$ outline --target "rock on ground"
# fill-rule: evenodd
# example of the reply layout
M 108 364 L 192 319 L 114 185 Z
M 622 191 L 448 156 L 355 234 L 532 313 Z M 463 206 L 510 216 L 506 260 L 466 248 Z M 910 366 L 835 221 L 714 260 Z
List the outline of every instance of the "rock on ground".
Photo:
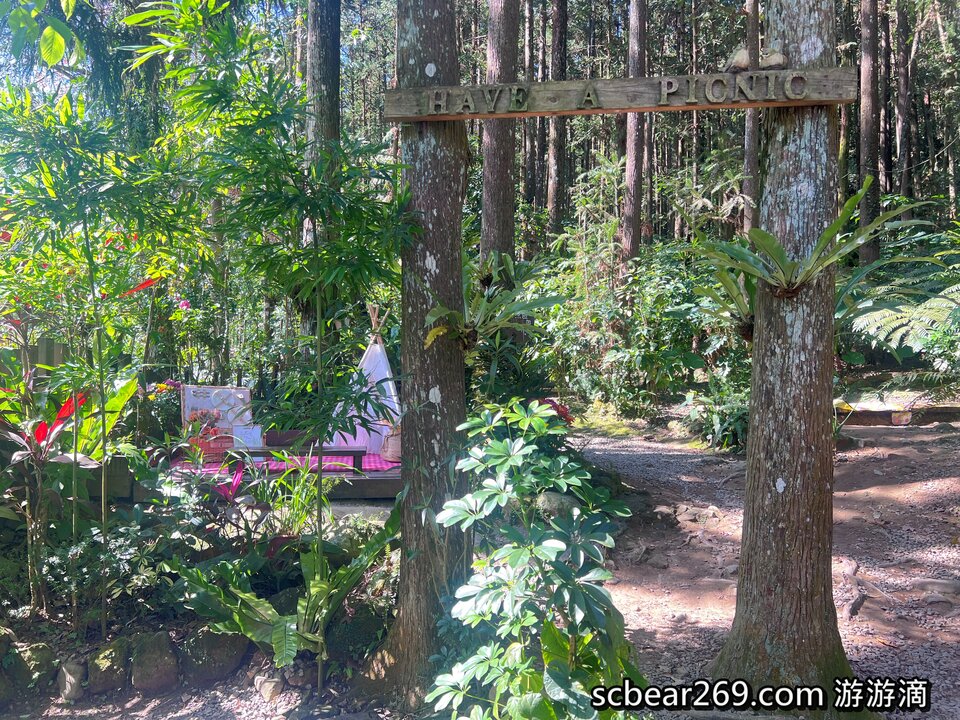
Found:
M 154 633 L 146 633 L 135 635 L 131 642 L 131 684 L 137 690 L 147 695 L 160 695 L 170 692 L 179 685 L 179 666 L 168 634 L 164 630 Z
M 62 663 L 58 673 L 58 684 L 61 699 L 67 702 L 75 702 L 81 699 L 85 693 L 85 689 L 83 683 L 86 678 L 87 670 L 86 664 L 74 661 L 67 661 Z
M 225 678 L 239 667 L 249 648 L 249 641 L 245 636 L 237 634 L 219 634 L 203 626 L 189 635 L 178 647 L 180 667 L 186 683 L 197 685 L 207 684 Z
M 123 690 L 127 686 L 128 674 L 128 662 L 130 654 L 129 640 L 125 637 L 120 637 L 96 651 L 88 660 L 88 684 L 87 688 L 91 694 L 96 695 Z

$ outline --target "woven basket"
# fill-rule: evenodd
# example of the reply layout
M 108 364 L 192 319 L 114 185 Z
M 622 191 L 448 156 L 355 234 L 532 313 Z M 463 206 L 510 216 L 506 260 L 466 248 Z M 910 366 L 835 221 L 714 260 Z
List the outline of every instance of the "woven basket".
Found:
M 380 453 L 381 457 L 385 460 L 391 462 L 400 462 L 401 458 L 401 427 L 399 423 L 393 426 L 384 438 Z
M 220 462 L 225 458 L 226 452 L 234 447 L 234 438 L 229 434 L 229 430 L 225 430 L 218 428 L 214 428 L 213 431 L 206 431 L 201 433 L 200 437 L 196 437 L 190 438 L 190 443 L 198 448 L 202 453 L 205 462 Z

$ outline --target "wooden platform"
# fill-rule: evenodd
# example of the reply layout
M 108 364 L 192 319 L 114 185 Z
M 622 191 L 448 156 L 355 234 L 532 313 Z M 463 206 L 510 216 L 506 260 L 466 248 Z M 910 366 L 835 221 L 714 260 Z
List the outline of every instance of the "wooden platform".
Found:
M 369 473 L 365 476 L 349 475 L 329 493 L 329 498 L 338 500 L 357 499 L 394 499 L 399 494 L 403 487 L 399 467 L 395 470 L 376 473 Z
M 900 390 L 891 392 L 881 393 L 874 391 L 851 392 L 835 401 L 834 405 L 836 409 L 839 421 L 846 425 L 865 426 L 913 426 L 960 421 L 960 403 L 956 399 L 938 404 L 931 404 L 928 398 L 918 391 Z

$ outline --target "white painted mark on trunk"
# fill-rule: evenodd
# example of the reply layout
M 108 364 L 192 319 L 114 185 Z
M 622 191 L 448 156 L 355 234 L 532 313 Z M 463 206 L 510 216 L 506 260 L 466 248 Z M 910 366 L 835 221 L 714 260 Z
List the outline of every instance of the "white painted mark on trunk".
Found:
M 437 69 L 435 64 L 431 62 L 425 66 L 425 74 L 431 78 L 435 76 Z
M 440 390 L 438 386 L 435 386 L 430 389 L 428 396 L 429 401 L 438 404 L 440 403 L 442 398 Z
M 776 480 L 775 486 L 778 493 L 781 494 L 783 493 L 786 487 L 786 484 L 782 477 Z

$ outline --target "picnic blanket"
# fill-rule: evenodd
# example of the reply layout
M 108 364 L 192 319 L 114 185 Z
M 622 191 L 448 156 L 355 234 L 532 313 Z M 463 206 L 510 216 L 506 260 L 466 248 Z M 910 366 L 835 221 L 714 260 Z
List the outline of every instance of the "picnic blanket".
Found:
M 292 456 L 289 463 L 273 458 L 253 461 L 257 468 L 265 467 L 271 473 L 281 473 L 296 467 L 305 467 L 307 456 Z M 362 459 L 362 466 L 363 472 L 383 472 L 399 467 L 400 463 L 387 461 L 377 454 L 365 454 Z M 324 455 L 322 472 L 352 472 L 353 466 L 353 458 L 349 456 Z M 227 471 L 227 465 L 223 462 L 206 462 L 200 471 L 204 474 L 216 475 Z M 318 464 L 318 458 L 313 455 L 310 459 L 310 470 L 315 472 Z M 174 467 L 185 467 L 190 464 L 185 461 L 178 461 Z

